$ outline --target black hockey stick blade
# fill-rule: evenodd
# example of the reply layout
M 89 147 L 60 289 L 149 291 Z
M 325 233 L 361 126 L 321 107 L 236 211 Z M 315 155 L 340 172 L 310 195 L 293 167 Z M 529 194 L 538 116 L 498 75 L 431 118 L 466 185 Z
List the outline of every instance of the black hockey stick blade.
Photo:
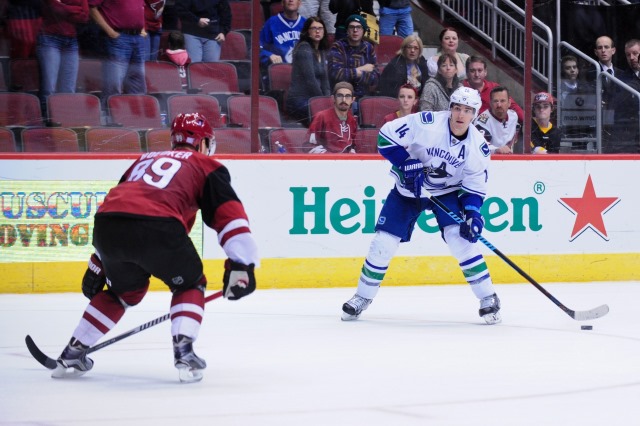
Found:
M 170 318 L 170 314 L 166 314 L 139 326 L 126 332 L 91 347 L 87 350 L 87 354 L 94 352 L 110 345 L 165 321 Z M 58 362 L 54 359 L 49 357 L 39 349 L 31 337 L 27 334 L 25 341 L 28 349 L 32 356 L 42 365 L 47 368 L 52 370 L 56 368 Z M 223 295 L 223 291 L 219 291 L 205 297 L 205 303 L 217 299 Z
M 605 315 L 609 312 L 609 307 L 604 305 L 585 311 L 575 311 L 570 309 L 558 300 L 536 281 L 510 259 L 494 246 L 486 239 L 481 234 L 478 238 L 485 246 L 497 255 L 523 277 L 533 285 L 555 304 L 574 320 L 581 321 L 591 320 L 599 318 Z M 430 200 L 455 221 L 459 224 L 463 223 L 463 220 L 438 199 L 429 193 L 423 188 L 423 192 L 427 193 Z
M 26 345 L 29 351 L 34 358 L 42 365 L 48 369 L 52 370 L 56 368 L 57 364 L 56 360 L 49 357 L 40 350 L 37 346 L 29 334 L 25 338 Z

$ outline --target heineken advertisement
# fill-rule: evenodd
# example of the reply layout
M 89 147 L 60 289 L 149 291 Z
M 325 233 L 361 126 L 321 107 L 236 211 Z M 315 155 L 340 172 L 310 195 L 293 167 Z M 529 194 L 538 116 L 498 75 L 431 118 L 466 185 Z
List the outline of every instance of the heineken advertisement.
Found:
M 482 211 L 486 224 L 483 236 L 539 280 L 564 281 L 634 279 L 632 265 L 640 254 L 640 230 L 634 220 L 640 207 L 634 183 L 640 158 L 578 157 L 549 156 L 543 157 L 510 156 L 493 159 L 489 173 L 489 193 Z M 258 243 L 262 264 L 258 274 L 266 288 L 316 287 L 355 284 L 361 263 L 368 250 L 378 215 L 393 184 L 388 163 L 376 156 L 345 156 L 275 159 L 263 154 L 249 157 L 220 158 L 231 172 L 232 182 L 248 213 L 252 231 Z M 1 178 L 0 183 L 0 275 L 11 278 L 0 285 L 0 292 L 57 291 L 76 291 L 80 281 L 69 287 L 69 281 L 59 270 L 79 277 L 92 250 L 91 239 L 93 216 L 109 190 L 118 180 L 134 158 L 104 159 L 89 157 L 78 159 L 0 159 Z M 461 277 L 444 243 L 432 212 L 426 211 L 417 220 L 411 242 L 402 244 L 390 270 L 390 284 L 461 283 Z M 199 222 L 191 236 L 203 256 L 210 282 L 218 282 L 222 272 L 219 267 L 226 255 L 218 245 L 216 233 Z M 523 282 L 488 249 L 483 248 L 496 282 Z M 415 272 L 425 270 L 423 278 Z

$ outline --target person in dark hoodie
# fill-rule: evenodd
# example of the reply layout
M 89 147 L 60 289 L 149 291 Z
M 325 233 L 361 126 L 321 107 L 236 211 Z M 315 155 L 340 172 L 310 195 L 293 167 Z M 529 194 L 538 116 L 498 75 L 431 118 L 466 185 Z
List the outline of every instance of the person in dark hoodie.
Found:
M 225 40 L 225 35 L 231 30 L 231 11 L 228 0 L 177 0 L 176 5 L 176 11 L 182 22 L 182 31 L 185 37 L 186 49 L 189 53 L 192 62 L 218 62 L 221 54 L 221 45 Z

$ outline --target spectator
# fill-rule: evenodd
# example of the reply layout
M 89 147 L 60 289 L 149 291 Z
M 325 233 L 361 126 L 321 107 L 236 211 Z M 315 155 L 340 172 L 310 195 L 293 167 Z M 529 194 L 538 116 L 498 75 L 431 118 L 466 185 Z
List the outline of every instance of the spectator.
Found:
M 534 95 L 533 108 L 533 116 L 531 126 L 531 134 L 530 145 L 533 154 L 559 153 L 561 137 L 561 130 L 553 125 L 551 121 L 551 114 L 554 108 L 554 97 L 550 94 L 545 92 L 541 92 Z
M 320 112 L 313 119 L 308 131 L 308 143 L 313 147 L 308 153 L 355 153 L 355 140 L 357 124 L 354 116 L 351 111 L 351 105 L 355 98 L 353 86 L 349 83 L 345 82 L 338 82 L 334 87 L 332 97 L 333 103 L 333 107 Z
M 318 96 L 327 96 L 331 94 L 326 64 L 326 56 L 329 46 L 326 31 L 326 26 L 321 18 L 314 16 L 307 18 L 303 26 L 299 42 L 295 47 L 293 53 L 292 80 L 286 101 L 286 111 L 292 118 L 305 123 L 309 122 L 308 102 L 311 97 Z
M 410 0 L 379 0 L 380 30 L 380 35 L 394 35 L 394 29 L 398 36 L 405 38 L 410 35 L 413 35 L 414 29 L 411 13 L 411 9 Z
M 144 0 L 89 0 L 90 15 L 102 31 L 101 35 L 104 46 L 104 50 L 107 57 L 103 64 L 103 88 L 102 93 L 104 107 L 110 95 L 125 93 L 137 94 L 146 92 L 144 61 L 144 37 L 140 34 L 144 28 Z
M 165 0 L 145 0 L 145 30 L 146 34 L 145 45 L 145 60 L 150 61 L 157 61 L 159 55 L 161 35 L 162 35 L 163 15 L 165 4 Z
M 640 93 L 640 39 L 631 39 L 625 43 L 625 55 L 629 69 L 625 71 L 621 78 L 625 83 Z M 639 148 L 638 143 L 640 139 L 639 106 L 639 100 L 637 95 L 634 95 L 624 90 L 624 97 L 620 108 L 624 113 L 629 122 L 626 126 L 618 126 L 620 129 L 625 127 L 630 130 L 626 137 L 634 141 L 635 151 Z
M 560 97 L 563 102 L 568 94 L 584 94 L 589 92 L 587 83 L 580 79 L 580 71 L 578 65 L 578 61 L 576 57 L 571 55 L 568 55 L 561 58 L 561 70 L 562 76 L 560 92 L 561 96 Z
M 438 71 L 438 64 L 437 66 L 438 57 L 444 53 L 448 53 L 457 57 L 457 74 L 460 80 L 466 79 L 466 72 L 465 65 L 469 55 L 457 51 L 459 46 L 459 40 L 457 31 L 453 28 L 447 27 L 442 30 L 439 35 L 439 38 L 441 45 L 440 51 L 435 55 L 430 58 L 427 62 L 430 77 L 434 77 Z
M 172 62 L 178 66 L 178 72 L 182 82 L 182 88 L 186 90 L 188 86 L 186 67 L 191 61 L 188 53 L 185 48 L 185 42 L 184 35 L 178 31 L 171 31 L 167 39 L 169 48 L 162 53 L 161 60 Z
M 410 84 L 403 84 L 400 88 L 398 92 L 399 109 L 393 113 L 387 114 L 384 118 L 385 123 L 410 114 L 417 112 L 418 93 L 414 86 Z
M 625 74 L 625 81 L 627 81 L 629 85 L 639 90 L 640 80 L 640 39 L 631 39 L 625 43 L 625 55 L 629 68 Z
M 449 110 L 450 104 L 450 96 L 461 84 L 457 75 L 457 60 L 454 55 L 447 53 L 443 53 L 437 59 L 438 71 L 436 76 L 429 79 L 425 84 L 420 100 L 420 110 L 425 111 L 445 111 Z
M 508 89 L 501 86 L 497 86 L 491 90 L 490 94 L 491 100 L 491 104 L 490 108 L 482 113 L 475 119 L 473 123 L 478 130 L 482 133 L 486 140 L 492 153 L 507 154 L 513 154 L 512 147 L 517 140 L 519 129 L 517 114 L 510 107 L 510 97 Z
M 313 16 L 320 17 L 325 24 L 325 32 L 328 34 L 334 34 L 335 32 L 336 14 L 331 12 L 329 9 L 329 0 L 304 0 L 300 7 L 299 12 L 303 17 L 308 18 Z
M 606 35 L 596 38 L 594 53 L 598 61 L 598 70 L 593 67 L 588 69 L 586 75 L 587 81 L 592 82 L 595 87 L 595 82 L 598 76 L 601 72 L 605 72 L 616 77 L 620 78 L 623 74 L 621 70 L 613 65 L 613 57 L 616 52 L 616 48 L 613 39 Z M 609 109 L 615 109 L 615 98 L 619 90 L 614 82 L 606 78 L 602 80 L 602 103 L 604 108 Z
M 262 77 L 264 82 L 264 86 L 268 89 L 268 66 L 272 64 L 291 63 L 293 58 L 292 52 L 295 45 L 300 40 L 300 32 L 303 27 L 305 20 L 298 12 L 302 0 L 282 0 L 283 12 L 269 18 L 266 22 L 260 33 L 260 62 Z
M 466 69 L 467 79 L 462 82 L 464 86 L 476 89 L 480 94 L 482 102 L 480 113 L 486 110 L 490 107 L 490 93 L 493 88 L 500 85 L 496 82 L 486 80 L 487 72 L 487 62 L 483 57 L 473 55 L 469 57 L 466 63 Z M 510 97 L 511 108 L 517 113 L 518 121 L 522 123 L 524 120 L 524 112 L 520 106 Z
M 417 35 L 410 35 L 405 37 L 397 54 L 385 67 L 380 77 L 379 90 L 380 94 L 385 96 L 394 97 L 398 95 L 399 88 L 405 84 L 410 84 L 418 90 L 418 97 L 422 92 L 424 85 L 428 79 L 428 73 L 426 61 L 422 55 L 423 45 L 422 41 Z
M 43 22 L 37 44 L 36 51 L 40 68 L 40 96 L 44 112 L 47 98 L 50 94 L 57 92 L 64 93 L 72 93 L 76 92 L 76 86 L 79 63 L 79 49 L 76 28 L 76 24 L 88 22 L 89 10 L 87 0 L 69 0 L 63 3 L 58 0 L 46 0 L 43 10 Z
M 30 58 L 35 57 L 37 39 L 42 23 L 41 11 L 42 7 L 42 0 L 9 0 L 6 9 L 6 33 L 8 34 L 10 49 L 9 54 L 11 59 Z
M 350 83 L 354 88 L 354 94 L 357 99 L 369 94 L 374 94 L 379 78 L 379 73 L 375 66 L 377 61 L 374 46 L 362 38 L 367 24 L 362 16 L 353 14 L 344 22 L 347 27 L 347 38 L 336 41 L 331 48 L 329 54 L 329 73 L 330 83 L 333 87 L 337 82 L 345 81 Z M 357 115 L 357 103 L 354 111 Z
M 373 15 L 375 15 L 373 8 L 373 0 L 330 0 L 329 6 L 329 10 L 333 13 L 337 14 L 335 24 L 335 40 L 341 40 L 347 36 L 347 27 L 348 23 L 345 21 L 352 15 L 364 12 Z
M 219 62 L 221 51 L 221 45 L 225 40 L 225 35 L 231 30 L 231 11 L 228 0 L 177 0 L 176 5 L 176 12 L 182 21 L 182 31 L 185 37 L 186 47 L 192 62 Z

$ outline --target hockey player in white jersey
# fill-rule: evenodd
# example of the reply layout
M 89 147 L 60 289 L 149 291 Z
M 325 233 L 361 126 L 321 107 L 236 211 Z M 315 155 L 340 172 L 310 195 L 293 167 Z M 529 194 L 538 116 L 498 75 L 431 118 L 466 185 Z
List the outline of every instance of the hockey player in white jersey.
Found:
M 380 130 L 378 141 L 378 151 L 392 163 L 391 174 L 396 181 L 385 202 L 376 225 L 376 232 L 362 269 L 356 294 L 342 306 L 342 320 L 355 320 L 371 303 L 378 291 L 392 258 L 401 242 L 409 242 L 416 221 L 423 210 L 431 210 L 435 214 L 442 236 L 459 265 L 474 294 L 480 301 L 479 315 L 490 325 L 500 322 L 500 302 L 496 293 L 486 264 L 476 243 L 484 225 L 480 211 L 486 192 L 490 151 L 488 144 L 480 133 L 471 123 L 478 113 L 481 103 L 480 95 L 474 88 L 460 87 L 450 96 L 450 110 L 438 112 L 424 111 L 406 116 L 387 123 Z M 460 226 L 428 198 L 423 188 L 437 198 L 465 221 Z
M 505 154 L 513 154 L 512 147 L 517 140 L 520 126 L 519 126 L 517 114 L 514 110 L 510 109 L 511 104 L 509 91 L 506 87 L 496 86 L 490 91 L 490 107 L 475 118 L 473 124 L 483 135 L 489 146 L 492 153 Z

